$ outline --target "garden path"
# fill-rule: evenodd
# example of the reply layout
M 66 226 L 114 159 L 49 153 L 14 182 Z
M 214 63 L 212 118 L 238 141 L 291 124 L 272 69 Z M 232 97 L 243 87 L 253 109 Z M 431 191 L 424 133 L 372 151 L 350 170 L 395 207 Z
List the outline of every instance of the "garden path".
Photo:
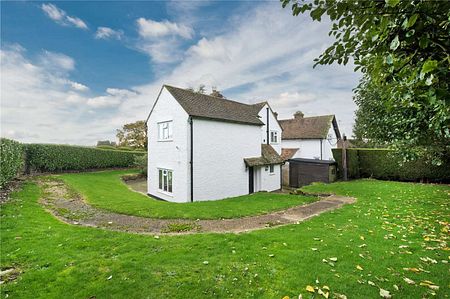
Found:
M 95 227 L 109 230 L 158 235 L 159 234 L 172 234 L 205 233 L 209 232 L 220 233 L 237 233 L 246 232 L 278 226 L 298 223 L 325 212 L 339 208 L 346 204 L 355 203 L 355 198 L 332 195 L 325 197 L 316 202 L 294 207 L 284 210 L 260 215 L 229 219 L 201 220 L 175 219 L 161 219 L 140 217 L 112 212 L 94 207 L 85 202 L 81 197 L 73 194 L 62 181 L 41 181 L 40 184 L 43 188 L 43 196 L 40 201 L 54 216 L 64 222 L 75 225 Z

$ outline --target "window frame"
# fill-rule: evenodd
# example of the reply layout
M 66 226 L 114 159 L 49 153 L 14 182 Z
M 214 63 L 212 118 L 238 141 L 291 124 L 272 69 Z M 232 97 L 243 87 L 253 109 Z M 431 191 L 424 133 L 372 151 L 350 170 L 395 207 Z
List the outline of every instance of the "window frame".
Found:
M 269 135 L 270 140 L 270 144 L 278 144 L 279 142 L 279 132 L 276 130 L 271 130 L 270 133 L 270 137 Z M 277 137 L 276 138 L 276 141 L 273 141 L 273 136 Z
M 157 168 L 158 172 L 158 192 L 169 195 L 173 195 L 173 169 Z
M 274 175 L 275 173 L 275 165 L 274 164 L 270 164 L 269 167 L 269 173 L 270 175 Z
M 162 121 L 157 123 L 157 130 L 158 138 L 158 142 L 164 142 L 173 141 L 173 120 L 169 120 L 167 121 Z M 165 134 L 165 130 L 167 130 L 167 136 L 168 137 L 164 138 Z M 166 129 L 162 126 L 167 125 Z

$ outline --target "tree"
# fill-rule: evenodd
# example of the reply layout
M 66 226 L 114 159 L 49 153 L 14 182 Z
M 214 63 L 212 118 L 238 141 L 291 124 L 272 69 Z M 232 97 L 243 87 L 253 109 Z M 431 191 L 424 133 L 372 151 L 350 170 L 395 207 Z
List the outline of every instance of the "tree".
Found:
M 197 89 L 192 88 L 194 87 L 190 87 L 187 89 L 193 92 L 201 94 L 205 94 L 206 92 L 206 86 L 204 84 L 200 84 L 197 88 Z
M 116 136 L 118 139 L 118 146 L 127 146 L 135 148 L 143 149 L 147 149 L 147 130 L 146 125 L 144 121 L 137 121 L 133 123 L 125 124 L 122 128 L 117 130 Z
M 315 66 L 336 63 L 345 65 L 352 59 L 355 65 L 355 71 L 360 70 L 363 76 L 355 91 L 355 101 L 358 106 L 357 119 L 366 136 L 397 149 L 404 155 L 405 159 L 412 159 L 422 156 L 429 158 L 436 164 L 440 164 L 450 151 L 450 95 L 449 91 L 450 41 L 450 1 L 403 1 L 397 0 L 375 1 L 356 1 L 316 0 L 312 2 L 300 2 L 293 0 L 282 0 L 283 8 L 290 4 L 294 16 L 308 12 L 313 20 L 320 21 L 323 15 L 327 15 L 332 24 L 329 33 L 336 41 L 315 60 Z

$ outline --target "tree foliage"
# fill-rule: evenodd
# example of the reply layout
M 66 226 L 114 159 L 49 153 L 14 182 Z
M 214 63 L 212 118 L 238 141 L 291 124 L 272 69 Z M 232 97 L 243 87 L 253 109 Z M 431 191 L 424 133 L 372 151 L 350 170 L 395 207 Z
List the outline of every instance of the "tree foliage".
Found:
M 450 40 L 450 1 L 403 1 L 397 0 L 375 1 L 354 1 L 316 0 L 312 2 L 289 0 L 282 0 L 283 7 L 290 5 L 294 16 L 308 12 L 313 20 L 320 21 L 325 14 L 331 21 L 330 35 L 336 40 L 315 60 L 316 64 L 347 64 L 351 58 L 355 66 L 355 71 L 360 70 L 363 75 L 359 85 L 355 88 L 355 100 L 359 108 L 357 116 L 365 136 L 383 143 L 387 143 L 400 150 L 406 159 L 412 159 L 421 156 L 433 157 L 433 162 L 439 164 L 448 153 L 450 141 L 450 96 L 449 92 Z
M 118 145 L 122 147 L 132 147 L 138 149 L 147 149 L 147 129 L 146 125 L 144 121 L 137 121 L 133 123 L 125 124 L 122 128 L 117 130 L 116 136 L 118 140 Z

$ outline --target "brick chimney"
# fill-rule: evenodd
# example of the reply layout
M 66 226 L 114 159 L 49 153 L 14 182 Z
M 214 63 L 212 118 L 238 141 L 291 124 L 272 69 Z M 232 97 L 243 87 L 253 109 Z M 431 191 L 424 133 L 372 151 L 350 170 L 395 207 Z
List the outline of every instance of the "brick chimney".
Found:
M 294 113 L 294 119 L 300 119 L 304 117 L 304 113 L 300 111 L 296 111 L 298 112 Z
M 224 98 L 224 97 L 219 91 L 214 88 L 213 88 L 211 93 L 210 95 L 215 97 Z

